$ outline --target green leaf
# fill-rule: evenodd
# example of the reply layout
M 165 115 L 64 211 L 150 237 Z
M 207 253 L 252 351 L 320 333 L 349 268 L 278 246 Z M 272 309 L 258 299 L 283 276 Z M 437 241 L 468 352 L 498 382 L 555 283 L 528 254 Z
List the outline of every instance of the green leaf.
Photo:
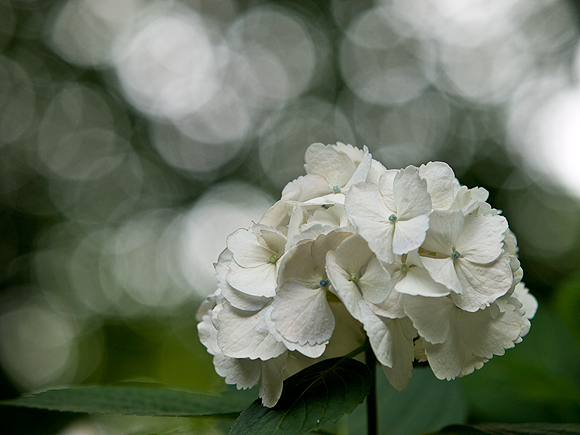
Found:
M 285 381 L 282 396 L 277 405 L 273 408 L 264 407 L 259 399 L 254 402 L 244 411 L 231 427 L 230 435 L 239 435 L 243 434 L 260 435 L 278 434 L 293 435 L 303 434 L 318 429 L 326 423 L 334 421 L 351 412 L 364 401 L 370 390 L 372 376 L 366 365 L 358 361 L 347 358 L 333 358 L 316 364 L 305 369 L 289 378 Z
M 408 386 L 402 391 L 395 390 L 388 381 L 379 366 L 377 372 L 377 399 L 380 433 L 392 435 L 419 435 L 439 430 L 444 427 L 467 422 L 468 408 L 462 385 L 456 381 L 443 381 L 436 378 L 429 367 L 422 367 L 413 369 L 413 374 Z M 360 407 L 347 417 L 349 434 L 366 434 L 366 411 L 364 407 Z
M 495 423 L 485 423 L 487 424 L 449 426 L 432 435 L 580 435 L 580 424 L 561 424 L 539 423 L 507 424 Z
M 242 394 L 240 398 L 234 394 L 214 395 L 182 390 L 176 390 L 158 387 L 130 386 L 83 386 L 59 389 L 53 389 L 20 397 L 16 399 L 1 401 L 0 405 L 4 405 L 72 412 L 151 416 L 209 416 L 219 418 L 235 418 L 247 405 L 247 395 Z
M 580 423 L 580 348 L 561 322 L 541 306 L 533 319 L 531 330 L 521 343 L 516 345 L 514 349 L 508 349 L 504 356 L 496 356 L 478 370 L 460 380 L 471 403 L 472 419 L 480 421 L 491 421 L 507 423 L 532 423 L 539 422 L 562 423 Z

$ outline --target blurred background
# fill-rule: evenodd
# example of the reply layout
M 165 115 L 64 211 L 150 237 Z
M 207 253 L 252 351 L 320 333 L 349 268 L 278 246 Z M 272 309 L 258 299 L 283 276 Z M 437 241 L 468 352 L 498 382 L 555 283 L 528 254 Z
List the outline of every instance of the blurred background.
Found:
M 213 266 L 228 234 L 256 219 L 278 198 L 285 184 L 303 173 L 304 151 L 313 142 L 367 145 L 374 157 L 391 169 L 436 160 L 448 161 L 463 184 L 488 188 L 492 206 L 502 210 L 518 238 L 525 282 L 541 304 L 526 340 L 461 381 L 441 382 L 418 369 L 409 388 L 397 396 L 383 384 L 383 428 L 393 434 L 411 435 L 466 421 L 533 421 L 580 422 L 580 3 L 569 0 L 267 0 L 0 0 L 0 399 L 55 386 L 130 381 L 215 392 L 225 388 L 197 337 L 195 312 L 202 299 L 215 290 Z M 31 428 L 30 413 L 3 409 L 0 418 L 22 433 L 100 434 L 105 433 L 222 433 L 224 427 L 212 422 L 120 417 L 82 417 L 37 412 L 41 425 Z M 333 429 L 343 434 L 352 420 Z

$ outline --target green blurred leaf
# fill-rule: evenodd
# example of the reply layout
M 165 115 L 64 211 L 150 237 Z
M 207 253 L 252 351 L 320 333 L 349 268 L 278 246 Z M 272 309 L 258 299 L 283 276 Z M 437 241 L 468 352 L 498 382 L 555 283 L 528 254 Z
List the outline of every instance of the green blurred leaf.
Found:
M 556 290 L 554 301 L 554 306 L 558 315 L 570 332 L 578 344 L 580 344 L 580 318 L 578 314 L 580 311 L 580 276 L 577 275 L 567 281 Z
M 443 435 L 537 435 L 580 435 L 580 425 L 576 424 L 561 424 L 539 423 L 510 424 L 486 423 L 487 424 L 449 426 L 436 433 Z
M 0 404 L 14 406 L 73 412 L 150 416 L 210 416 L 218 418 L 235 418 L 247 405 L 247 395 L 236 396 L 232 394 L 219 396 L 189 391 L 176 390 L 159 387 L 129 386 L 83 386 L 59 389 L 54 389 L 23 396 L 10 400 L 1 401 Z
M 531 330 L 522 343 L 516 345 L 514 349 L 507 349 L 505 356 L 497 356 L 485 364 L 483 368 L 461 379 L 471 403 L 473 413 L 472 418 L 481 421 L 492 421 L 508 423 L 523 423 L 540 422 L 563 423 L 580 422 L 580 348 L 561 322 L 541 307 L 532 322 Z
M 351 412 L 364 401 L 370 390 L 372 376 L 366 365 L 358 361 L 347 358 L 333 358 L 316 364 L 305 369 L 289 378 L 285 381 L 282 396 L 277 405 L 273 408 L 264 407 L 259 399 L 254 402 L 244 411 L 231 427 L 230 435 L 239 435 L 243 434 L 260 435 L 282 433 L 286 435 L 307 433 L 321 427 L 326 423 L 334 421 Z
M 379 367 L 377 371 L 377 397 L 379 420 L 379 430 L 380 434 L 399 435 L 418 435 L 439 430 L 447 425 L 460 424 L 467 422 L 468 410 L 467 403 L 461 383 L 454 381 L 442 381 L 437 379 L 428 367 L 426 368 L 414 368 L 412 378 L 407 388 L 402 391 L 397 391 L 391 386 Z M 348 418 L 349 433 L 354 434 L 366 433 L 366 422 L 365 407 L 358 407 Z

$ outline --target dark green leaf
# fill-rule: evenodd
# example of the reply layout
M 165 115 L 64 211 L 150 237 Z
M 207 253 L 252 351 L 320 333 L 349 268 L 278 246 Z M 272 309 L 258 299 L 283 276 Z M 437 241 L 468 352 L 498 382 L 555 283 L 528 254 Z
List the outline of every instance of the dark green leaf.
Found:
M 487 423 L 486 424 L 449 426 L 437 433 L 431 435 L 580 435 L 580 424 L 561 424 L 539 423 L 509 424 Z
M 337 420 L 342 416 L 351 412 L 364 401 L 370 390 L 371 380 L 371 373 L 364 364 L 355 360 L 346 358 L 333 358 L 316 364 L 303 370 L 285 381 L 282 396 L 277 405 L 272 409 L 264 407 L 259 399 L 250 405 L 235 422 L 230 431 L 230 435 L 239 435 L 243 434 L 260 435 L 278 434 L 293 435 L 303 434 L 317 429 L 329 422 Z
M 158 387 L 128 386 L 83 386 L 68 388 L 47 390 L 42 392 L 23 396 L 15 399 L 0 402 L 1 405 L 6 405 L 62 411 L 111 414 L 159 416 L 210 416 L 226 418 L 235 418 L 247 404 L 246 395 L 241 398 L 234 395 L 213 395 L 189 391 L 177 390 Z

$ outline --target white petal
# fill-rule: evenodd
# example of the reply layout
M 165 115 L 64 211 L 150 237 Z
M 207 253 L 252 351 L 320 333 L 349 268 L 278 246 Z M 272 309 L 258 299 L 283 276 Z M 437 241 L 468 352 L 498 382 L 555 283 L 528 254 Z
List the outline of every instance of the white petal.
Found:
M 430 216 L 430 222 L 426 237 L 422 247 L 425 250 L 448 256 L 452 254 L 456 242 L 460 235 L 464 225 L 465 218 L 462 211 L 452 211 L 434 210 Z
M 453 294 L 453 299 L 459 308 L 468 311 L 475 311 L 487 307 L 498 298 L 510 290 L 513 278 L 509 258 L 505 255 L 500 257 L 494 262 L 488 265 L 478 265 L 461 258 L 454 261 L 456 273 L 464 291 L 461 295 Z
M 401 176 L 402 170 L 387 170 L 381 174 L 378 185 L 379 190 L 386 207 L 393 213 L 397 210 L 397 205 L 395 201 L 394 188 L 394 184 L 395 180 Z
M 216 373 L 220 376 L 224 377 L 227 384 L 235 384 L 238 389 L 245 389 L 253 387 L 259 380 L 261 373 L 261 361 L 259 360 L 241 359 L 228 357 L 220 353 L 213 358 L 213 362 L 215 367 Z
M 507 221 L 503 216 L 495 215 L 482 215 L 480 216 L 466 216 L 465 221 L 464 228 L 456 243 L 456 249 L 463 257 L 474 263 L 486 264 L 491 262 L 498 258 L 502 253 L 504 234 L 508 227 Z
M 282 393 L 284 376 L 284 369 L 286 365 L 287 357 L 287 351 L 285 353 L 275 358 L 265 361 L 261 361 L 261 374 L 259 382 L 259 397 L 261 397 L 263 405 L 267 407 L 272 407 L 276 405 Z
M 373 304 L 379 304 L 386 300 L 392 291 L 391 278 L 387 271 L 376 257 L 373 257 L 368 263 L 364 273 L 357 283 L 364 299 Z
M 397 217 L 402 220 L 408 220 L 418 216 L 427 215 L 431 214 L 431 199 L 427 189 L 427 182 L 420 177 L 415 167 L 409 166 L 400 175 L 400 177 L 396 178 L 393 185 L 393 191 L 396 207 Z
M 304 176 L 301 176 L 286 185 L 282 192 L 281 201 L 296 201 L 303 202 L 313 198 L 319 197 L 332 192 L 332 186 L 330 186 L 327 179 L 323 175 L 317 174 L 309 174 Z
M 505 349 L 514 347 L 514 343 L 520 337 L 521 329 L 527 327 L 529 321 L 518 313 L 513 305 L 507 305 L 506 310 L 494 319 L 491 314 L 491 309 L 481 310 L 473 313 L 465 312 L 461 312 L 461 323 L 459 326 L 462 338 L 464 342 L 470 351 L 481 357 L 491 358 L 495 355 L 504 355 Z
M 373 312 L 377 315 L 382 317 L 393 318 L 402 318 L 407 316 L 404 310 L 404 301 L 405 295 L 400 293 L 393 289 L 387 299 L 379 304 L 369 304 L 369 306 Z
M 415 266 L 411 266 L 408 270 L 404 278 L 395 285 L 395 289 L 400 293 L 430 297 L 439 297 L 448 295 L 450 291 L 447 287 L 434 281 L 427 270 L 421 267 Z
M 433 280 L 445 286 L 456 293 L 460 294 L 464 292 L 462 282 L 458 278 L 453 258 L 450 257 L 446 258 L 435 258 L 423 257 L 422 262 L 429 273 Z
M 370 169 L 371 168 L 372 158 L 371 154 L 370 154 L 367 149 L 362 160 L 357 167 L 357 168 L 348 182 L 345 186 L 343 190 L 348 190 L 351 185 L 363 182 L 365 182 Z
M 305 344 L 304 346 L 297 343 L 288 341 L 277 331 L 275 323 L 271 316 L 273 308 L 271 304 L 263 310 L 265 323 L 270 333 L 274 336 L 277 341 L 282 342 L 289 351 L 297 351 L 306 357 L 314 359 L 322 356 L 326 349 L 327 344 L 326 343 L 314 345 Z
M 276 264 L 267 262 L 254 267 L 241 267 L 234 262 L 231 262 L 229 270 L 226 275 L 227 282 L 235 289 L 252 296 L 267 297 L 272 297 L 276 294 L 277 276 L 277 271 Z
M 381 318 L 373 314 L 365 302 L 360 302 L 360 309 L 364 327 L 368 335 L 371 346 L 380 364 L 390 369 L 384 372 L 393 386 L 400 391 L 405 388 L 411 376 L 412 366 L 414 355 L 413 339 L 416 335 L 415 331 L 409 318 L 395 319 Z
M 313 240 L 307 240 L 300 244 L 295 246 L 289 250 L 279 262 L 278 284 L 281 285 L 287 282 L 291 282 L 298 283 L 306 288 L 316 289 L 320 287 L 320 280 L 325 276 L 324 263 L 321 265 L 316 264 L 312 256 L 312 250 Z
M 331 187 L 337 186 L 344 187 L 355 171 L 356 166 L 347 154 L 331 146 L 326 146 L 320 143 L 316 143 L 309 146 L 306 152 L 305 158 L 306 164 L 304 165 L 307 173 L 315 173 L 323 175 L 327 178 Z
M 419 169 L 419 176 L 427 181 L 427 189 L 431 197 L 433 209 L 449 209 L 455 198 L 455 193 L 459 188 L 459 184 L 452 169 L 447 163 L 441 162 L 430 162 L 425 165 L 421 165 Z
M 348 279 L 352 276 L 349 272 L 345 271 L 343 267 L 337 263 L 335 252 L 331 251 L 327 254 L 326 272 L 330 281 L 331 281 L 334 291 L 338 297 L 344 304 L 349 312 L 355 319 L 360 320 L 360 314 L 358 302 L 362 300 L 362 296 L 356 284 Z
M 326 300 L 326 288 L 310 289 L 295 283 L 287 283 L 282 285 L 273 301 L 270 315 L 278 332 L 288 341 L 302 345 L 315 345 L 328 343 L 334 329 L 335 319 Z
M 373 253 L 369 248 L 367 243 L 360 235 L 356 234 L 344 240 L 336 249 L 336 262 L 350 275 L 355 273 L 360 274 L 362 266 L 367 264 Z
M 450 380 L 472 373 L 476 369 L 481 368 L 488 359 L 473 354 L 464 344 L 459 337 L 459 331 L 453 327 L 447 341 L 441 344 L 434 344 L 424 341 L 425 351 L 431 368 L 436 377 L 441 380 L 445 379 Z
M 252 311 L 257 311 L 263 308 L 270 300 L 270 298 L 257 296 L 252 296 L 241 292 L 235 289 L 230 286 L 223 289 L 222 292 L 223 297 L 234 307 L 241 310 Z
M 383 371 L 393 387 L 401 392 L 407 386 L 412 374 L 412 370 L 415 353 L 413 341 L 413 337 L 417 334 L 408 318 L 401 319 L 392 320 L 393 325 L 391 326 L 394 344 L 393 363 L 393 367 L 382 366 Z
M 514 296 L 523 304 L 523 308 L 525 313 L 525 317 L 529 319 L 533 318 L 537 310 L 538 306 L 538 302 L 534 296 L 530 294 L 528 289 L 526 288 L 524 284 L 520 282 L 515 286 Z
M 410 219 L 411 220 L 397 220 L 394 226 L 393 243 L 392 248 L 394 253 L 401 255 L 420 247 L 424 241 L 429 224 L 429 217 L 425 215 L 421 215 Z
M 243 267 L 255 267 L 267 262 L 271 255 L 276 253 L 260 244 L 256 235 L 252 229 L 239 229 L 227 237 L 227 244 L 228 248 L 232 253 L 236 263 Z
M 409 317 L 412 321 L 414 326 L 423 338 L 433 344 L 444 342 L 448 338 L 450 327 L 450 317 L 457 309 L 451 300 L 447 297 L 435 298 L 428 298 L 420 296 L 405 296 L 404 303 L 404 308 Z
M 215 325 L 218 331 L 217 336 L 217 343 L 226 356 L 237 358 L 247 358 L 254 359 L 258 358 L 265 360 L 276 357 L 284 352 L 286 349 L 283 344 L 276 341 L 274 337 L 270 334 L 264 322 L 264 317 L 261 311 L 253 312 L 238 310 L 227 303 L 221 304 L 221 309 L 217 314 L 217 320 Z

